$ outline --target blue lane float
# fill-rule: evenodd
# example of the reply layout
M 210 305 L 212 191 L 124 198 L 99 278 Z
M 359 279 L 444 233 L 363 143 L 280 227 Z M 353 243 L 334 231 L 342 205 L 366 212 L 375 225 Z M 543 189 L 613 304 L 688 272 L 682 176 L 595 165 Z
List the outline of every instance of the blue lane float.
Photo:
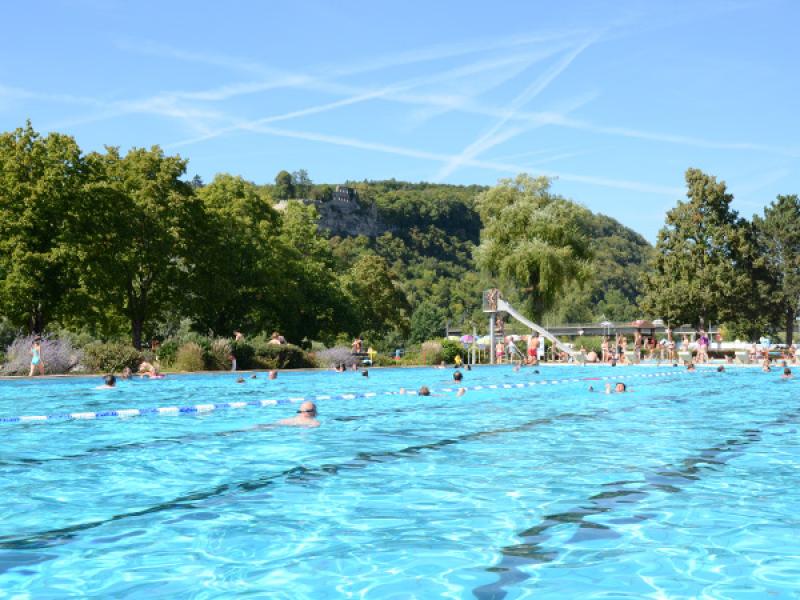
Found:
M 334 394 L 249 401 L 198 404 L 194 405 L 116 409 L 93 412 L 78 412 L 47 415 L 30 415 L 6 417 L 0 417 L 0 423 L 26 423 L 113 418 L 121 419 L 142 416 L 177 416 L 191 414 L 205 414 L 217 411 L 224 411 L 256 407 L 260 408 L 301 403 L 307 401 L 317 402 L 331 400 L 350 400 L 362 398 L 372 398 L 382 395 L 419 395 L 417 391 L 411 390 Z M 431 393 L 454 393 L 461 389 L 472 391 L 527 388 L 539 385 L 558 385 L 570 383 L 584 383 L 588 381 L 604 381 L 640 378 L 655 378 L 681 374 L 685 371 L 668 371 L 654 373 L 561 379 L 499 384 L 489 384 L 470 386 L 460 386 L 431 389 Z

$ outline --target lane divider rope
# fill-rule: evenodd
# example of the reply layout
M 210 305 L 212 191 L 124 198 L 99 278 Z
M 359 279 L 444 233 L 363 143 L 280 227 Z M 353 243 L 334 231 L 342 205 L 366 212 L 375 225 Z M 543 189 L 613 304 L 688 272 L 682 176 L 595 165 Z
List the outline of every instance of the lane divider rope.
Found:
M 162 416 L 175 416 L 191 414 L 203 414 L 221 410 L 242 409 L 252 407 L 264 407 L 294 404 L 310 401 L 314 402 L 337 399 L 348 400 L 360 398 L 372 398 L 381 395 L 420 395 L 416 390 L 372 392 L 319 395 L 304 397 L 291 397 L 280 399 L 273 398 L 264 400 L 198 404 L 194 405 L 115 409 L 93 412 L 77 412 L 46 415 L 32 415 L 0 417 L 0 423 L 20 423 L 75 420 L 89 420 L 107 418 L 126 418 L 151 415 Z M 680 374 L 685 372 L 676 370 L 655 373 L 561 379 L 499 384 L 487 384 L 471 386 L 460 386 L 431 389 L 431 393 L 441 392 L 446 393 L 458 392 L 461 388 L 474 391 L 505 389 L 517 389 L 542 385 L 558 385 L 570 383 L 582 383 L 588 381 L 602 381 L 661 377 Z

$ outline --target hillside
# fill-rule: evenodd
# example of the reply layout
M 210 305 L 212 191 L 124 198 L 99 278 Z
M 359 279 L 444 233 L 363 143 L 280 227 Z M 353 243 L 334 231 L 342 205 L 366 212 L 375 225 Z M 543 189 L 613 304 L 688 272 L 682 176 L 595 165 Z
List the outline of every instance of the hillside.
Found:
M 475 199 L 486 187 L 422 183 L 416 184 L 391 180 L 380 181 L 349 182 L 346 186 L 355 191 L 356 197 L 348 201 L 322 197 L 315 202 L 320 215 L 319 228 L 327 235 L 340 269 L 346 270 L 364 253 L 374 253 L 386 258 L 397 276 L 413 310 L 423 307 L 455 327 L 483 321 L 480 305 L 480 291 L 491 284 L 475 270 L 471 252 L 480 240 L 481 220 L 475 208 Z M 555 310 L 545 316 L 548 322 L 589 322 L 605 317 L 614 320 L 632 319 L 639 315 L 635 304 L 640 292 L 640 276 L 652 247 L 642 236 L 605 215 L 592 214 L 585 224 L 584 235 L 589 239 L 594 257 L 591 279 L 582 288 L 573 286 Z

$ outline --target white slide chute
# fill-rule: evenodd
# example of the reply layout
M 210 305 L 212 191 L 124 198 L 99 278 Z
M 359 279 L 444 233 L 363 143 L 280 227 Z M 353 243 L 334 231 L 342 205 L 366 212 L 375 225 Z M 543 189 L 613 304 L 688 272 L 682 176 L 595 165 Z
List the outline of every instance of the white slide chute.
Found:
M 570 346 L 562 342 L 547 330 L 531 321 L 522 315 L 517 311 L 502 298 L 497 298 L 496 302 L 497 310 L 501 312 L 505 312 L 515 319 L 534 331 L 538 332 L 540 336 L 548 340 L 559 350 L 565 352 L 571 356 L 575 353 L 574 349 Z

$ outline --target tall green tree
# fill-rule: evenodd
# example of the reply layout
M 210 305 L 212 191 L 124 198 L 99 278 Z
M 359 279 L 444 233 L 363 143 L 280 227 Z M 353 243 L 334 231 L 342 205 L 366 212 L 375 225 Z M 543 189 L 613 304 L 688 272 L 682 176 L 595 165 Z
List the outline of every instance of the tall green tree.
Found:
M 597 322 L 609 319 L 616 322 L 633 320 L 642 316 L 637 303 L 641 292 L 641 278 L 648 264 L 653 248 L 642 236 L 623 226 L 615 220 L 602 214 L 591 214 L 585 222 L 585 234 L 588 238 L 593 257 L 590 277 L 582 285 L 572 284 L 552 309 L 547 312 L 544 321 L 552 323 L 570 323 Z
M 335 334 L 341 331 L 353 332 L 355 310 L 346 295 L 343 285 L 335 270 L 335 261 L 331 248 L 326 239 L 319 235 L 317 229 L 318 214 L 314 206 L 307 206 L 300 202 L 290 202 L 282 215 L 280 240 L 286 249 L 286 258 L 281 263 L 284 275 L 279 297 L 282 309 L 279 313 L 279 327 L 290 340 L 299 341 L 303 338 L 333 341 Z
M 445 319 L 444 312 L 437 306 L 429 301 L 424 301 L 415 309 L 411 317 L 409 340 L 412 343 L 420 343 L 435 337 L 441 337 L 444 331 L 444 325 Z
M 764 261 L 757 256 L 752 229 L 730 206 L 734 196 L 727 191 L 725 183 L 697 169 L 689 168 L 685 174 L 688 201 L 679 201 L 677 206 L 667 213 L 665 226 L 659 232 L 653 259 L 644 278 L 645 294 L 641 305 L 655 317 L 660 317 L 673 324 L 695 324 L 726 321 L 740 322 L 755 315 L 750 301 L 761 296 L 756 288 L 763 280 L 763 274 L 758 271 Z
M 81 209 L 83 236 L 76 249 L 82 261 L 81 280 L 85 289 L 99 309 L 120 312 L 129 323 L 132 342 L 137 348 L 141 347 L 144 334 L 169 308 L 183 303 L 192 267 L 188 234 L 201 217 L 200 206 L 190 184 L 181 179 L 186 169 L 186 161 L 178 156 L 166 156 L 158 146 L 148 149 L 133 148 L 123 158 L 117 148 L 108 147 L 105 153 L 93 153 L 87 157 L 90 175 Z
M 352 305 L 357 315 L 357 330 L 372 338 L 379 338 L 394 330 L 398 330 L 405 336 L 408 332 L 408 316 L 410 309 L 407 301 L 394 274 L 385 259 L 371 253 L 361 256 L 346 275 L 346 284 Z
M 313 183 L 308 174 L 307 170 L 301 169 L 291 174 L 291 181 L 295 194 L 296 198 L 308 198 L 311 192 L 313 185 Z
M 283 286 L 283 270 L 280 266 L 286 253 L 279 240 L 280 230 L 280 218 L 266 192 L 240 177 L 219 173 L 212 182 L 196 192 L 203 205 L 203 218 L 192 231 L 190 242 L 192 269 L 191 301 L 189 311 L 194 318 L 198 329 L 204 332 L 211 330 L 221 335 L 230 335 L 233 330 L 257 331 L 276 325 L 274 316 L 283 304 L 279 294 Z
M 773 282 L 772 293 L 763 301 L 763 308 L 773 305 L 774 321 L 783 324 L 787 345 L 792 343 L 795 323 L 800 307 L 800 200 L 797 195 L 779 195 L 769 206 L 765 207 L 763 217 L 753 216 L 753 223 L 757 232 L 759 248 L 766 261 L 768 270 Z
M 84 167 L 80 149 L 73 138 L 55 133 L 42 137 L 28 122 L 25 127 L 0 135 L 0 306 L 3 313 L 16 325 L 37 333 L 42 331 L 51 318 L 58 315 L 76 286 L 71 249 L 72 223 L 84 179 Z
M 526 174 L 520 174 L 514 179 L 503 179 L 494 187 L 480 194 L 475 201 L 483 222 L 480 245 L 475 249 L 475 258 L 479 267 L 490 274 L 503 288 L 514 287 L 534 317 L 538 317 L 557 300 L 570 282 L 583 280 L 587 277 L 590 258 L 589 244 L 582 232 L 582 222 L 588 214 L 587 210 L 573 202 L 552 194 L 549 180 L 543 177 L 533 178 Z
M 275 185 L 273 191 L 273 196 L 277 199 L 290 199 L 295 197 L 295 190 L 292 176 L 287 170 L 282 170 L 275 176 Z

